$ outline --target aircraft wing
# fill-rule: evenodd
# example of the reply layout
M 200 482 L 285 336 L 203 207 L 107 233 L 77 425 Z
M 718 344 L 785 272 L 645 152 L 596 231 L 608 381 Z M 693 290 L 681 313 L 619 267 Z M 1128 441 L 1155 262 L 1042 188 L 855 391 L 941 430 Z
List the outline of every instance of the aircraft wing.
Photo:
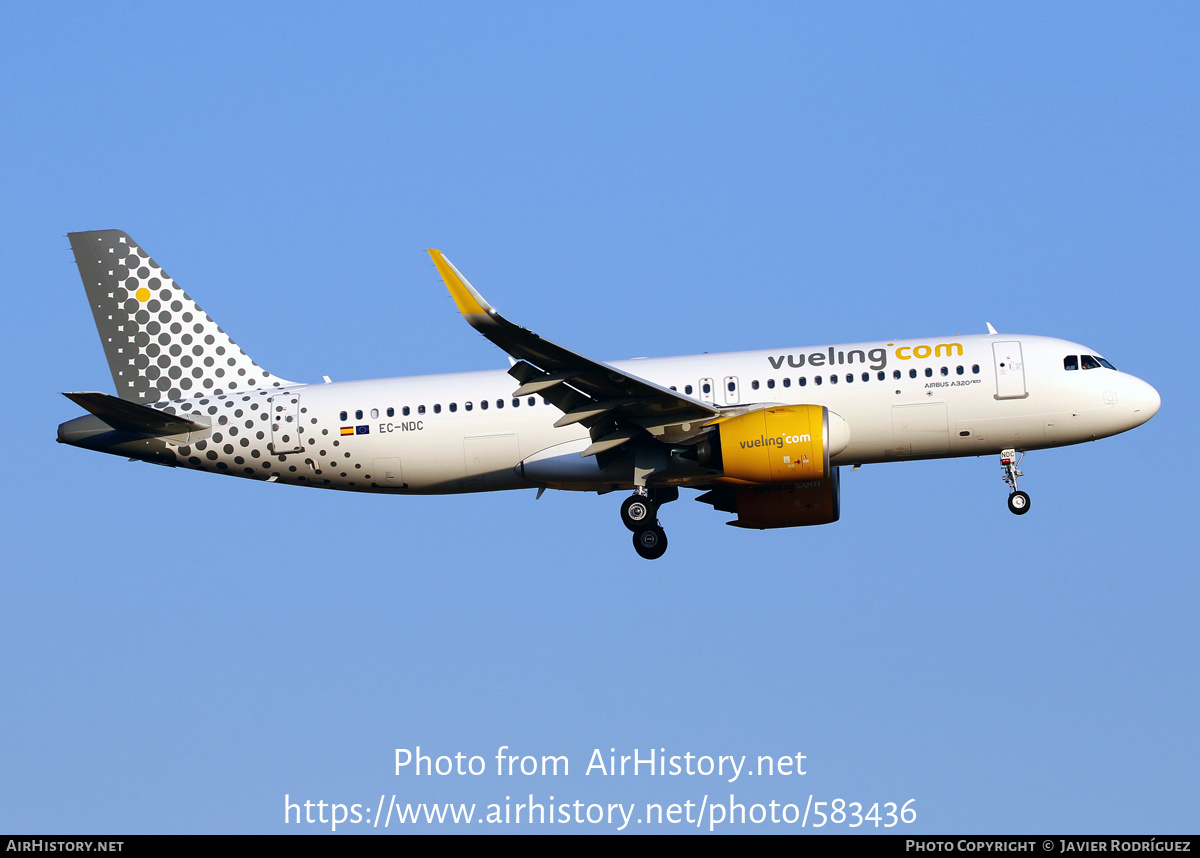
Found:
M 593 442 L 582 454 L 586 457 L 618 448 L 646 433 L 666 443 L 677 443 L 700 434 L 706 424 L 721 413 L 717 408 L 613 367 L 575 353 L 503 318 L 437 249 L 428 250 L 461 314 L 473 327 L 517 361 L 508 372 L 522 384 L 513 394 L 514 398 L 537 393 L 564 412 L 554 426 L 560 427 L 579 422 L 590 430 Z

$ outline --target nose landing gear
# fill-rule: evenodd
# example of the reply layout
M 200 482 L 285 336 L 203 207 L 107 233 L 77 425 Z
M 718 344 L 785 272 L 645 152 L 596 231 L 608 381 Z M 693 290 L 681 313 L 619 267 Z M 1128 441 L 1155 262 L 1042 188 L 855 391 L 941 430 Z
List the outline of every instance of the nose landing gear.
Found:
M 657 559 L 665 553 L 668 543 L 665 532 L 657 520 L 657 512 L 660 505 L 678 499 L 678 488 L 647 489 L 639 486 L 632 495 L 624 500 L 621 506 L 621 521 L 633 534 L 633 545 L 639 556 L 650 560 Z
M 1001 452 L 1001 462 L 1004 482 L 1009 485 L 1011 489 L 1008 501 L 1008 508 L 1013 514 L 1022 515 L 1029 511 L 1030 505 L 1029 495 L 1017 489 L 1017 478 L 1025 475 L 1017 467 L 1024 456 L 1024 452 L 1017 456 L 1017 451 L 1013 449 L 1008 449 Z
M 1016 491 L 1011 493 L 1008 499 L 1008 506 L 1011 512 L 1018 515 L 1022 515 L 1028 511 L 1030 503 L 1029 496 L 1024 491 Z

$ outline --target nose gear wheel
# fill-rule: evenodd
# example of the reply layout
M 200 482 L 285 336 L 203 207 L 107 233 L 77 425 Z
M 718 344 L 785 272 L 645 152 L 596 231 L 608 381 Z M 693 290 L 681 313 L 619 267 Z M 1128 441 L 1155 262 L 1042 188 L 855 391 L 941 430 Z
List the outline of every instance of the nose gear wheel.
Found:
M 1018 468 L 1019 463 L 1023 460 L 1025 454 L 1021 452 L 1019 458 L 1015 449 L 1009 449 L 1001 451 L 1001 464 L 1003 472 L 1003 480 L 1011 489 L 1008 501 L 1008 508 L 1013 514 L 1022 515 L 1029 511 L 1030 505 L 1029 495 L 1023 491 L 1019 491 L 1017 485 L 1017 479 L 1025 475 Z

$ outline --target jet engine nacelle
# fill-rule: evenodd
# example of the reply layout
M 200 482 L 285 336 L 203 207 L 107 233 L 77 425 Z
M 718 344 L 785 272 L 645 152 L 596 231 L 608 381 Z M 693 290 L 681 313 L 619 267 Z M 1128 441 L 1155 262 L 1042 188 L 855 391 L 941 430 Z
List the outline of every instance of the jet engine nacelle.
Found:
M 739 518 L 727 524 L 741 528 L 764 529 L 816 525 L 836 522 L 840 517 L 840 486 L 839 469 L 835 466 L 826 478 L 801 482 L 758 485 L 721 485 L 696 499 L 708 503 L 720 511 L 736 513 Z
M 720 420 L 716 423 L 721 472 L 726 479 L 743 483 L 764 484 L 794 483 L 822 480 L 831 474 L 830 457 L 845 449 L 849 440 L 849 430 L 843 418 L 818 405 L 799 405 L 767 408 Z
M 735 505 L 738 518 L 728 524 L 738 527 L 761 529 L 816 525 L 836 522 L 840 517 L 840 480 L 836 466 L 828 478 L 792 484 L 735 487 Z

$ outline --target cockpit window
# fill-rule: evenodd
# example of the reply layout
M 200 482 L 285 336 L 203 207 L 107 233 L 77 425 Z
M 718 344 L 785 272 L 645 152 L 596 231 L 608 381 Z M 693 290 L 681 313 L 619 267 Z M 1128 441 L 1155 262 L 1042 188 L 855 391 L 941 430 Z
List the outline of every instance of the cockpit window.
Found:
M 1081 356 L 1082 364 L 1082 369 L 1087 370 L 1098 368 L 1102 368 L 1100 364 L 1092 355 L 1085 355 L 1087 354 Z
M 1097 355 L 1095 358 L 1103 367 L 1116 371 L 1116 367 L 1114 366 L 1108 361 L 1102 357 Z
M 1074 371 L 1078 370 L 1078 356 L 1074 355 L 1069 355 L 1064 358 L 1064 369 L 1070 371 Z

